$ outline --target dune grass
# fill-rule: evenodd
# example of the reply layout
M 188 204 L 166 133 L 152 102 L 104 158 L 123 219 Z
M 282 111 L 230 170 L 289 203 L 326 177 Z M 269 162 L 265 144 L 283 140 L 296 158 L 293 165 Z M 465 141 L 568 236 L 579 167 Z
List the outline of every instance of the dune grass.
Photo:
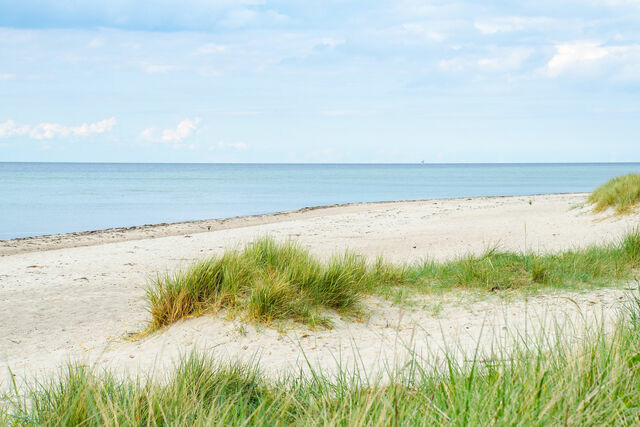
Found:
M 502 350 L 491 364 L 476 359 L 466 364 L 457 362 L 454 356 L 445 357 L 444 364 L 429 364 L 413 360 L 385 380 L 368 379 L 357 371 L 329 377 L 318 370 L 306 376 L 270 378 L 262 374 L 253 366 L 234 364 L 221 365 L 209 358 L 194 353 L 182 359 L 172 373 L 160 378 L 120 378 L 108 372 L 97 372 L 85 366 L 71 365 L 59 376 L 36 384 L 21 397 L 17 391 L 0 401 L 0 422 L 4 425 L 106 425 L 188 425 L 193 426 L 226 425 L 536 425 L 639 425 L 640 417 L 640 305 L 638 301 L 622 316 L 611 332 L 604 334 L 605 327 L 593 329 L 585 338 L 571 344 L 559 329 L 552 346 L 541 336 L 537 344 L 521 345 L 512 351 Z
M 629 212 L 640 203 L 640 174 L 630 174 L 614 178 L 602 185 L 592 192 L 588 199 L 589 203 L 595 204 L 594 211 L 598 212 L 603 211 L 609 208 L 613 208 L 617 214 L 623 214 Z
M 278 243 L 270 238 L 263 238 L 248 245 L 241 251 L 230 251 L 221 256 L 195 264 L 188 270 L 169 277 L 160 278 L 148 289 L 147 294 L 152 320 L 151 329 L 157 329 L 185 317 L 225 308 L 232 312 L 243 313 L 251 319 L 268 323 L 277 319 L 291 319 L 315 326 L 321 325 L 328 326 L 331 322 L 322 313 L 328 310 L 335 310 L 346 315 L 357 315 L 359 308 L 358 302 L 363 292 L 384 283 L 388 285 L 401 279 L 403 269 L 397 269 L 379 262 L 372 266 L 367 264 L 365 258 L 354 254 L 346 253 L 340 257 L 335 257 L 327 263 L 322 263 L 311 256 L 308 252 L 292 242 Z
M 225 308 L 231 313 L 241 315 L 251 320 L 268 323 L 276 320 L 291 319 L 312 326 L 330 326 L 331 322 L 326 314 L 332 310 L 347 316 L 356 316 L 362 313 L 360 299 L 367 294 L 389 295 L 399 289 L 427 292 L 455 289 L 496 291 L 510 289 L 538 289 L 544 287 L 567 288 L 602 286 L 631 279 L 640 266 L 640 230 L 635 230 L 616 243 L 589 247 L 550 254 L 518 253 L 492 249 L 479 256 L 470 255 L 446 262 L 429 261 L 422 264 L 410 266 L 396 266 L 379 261 L 370 265 L 363 256 L 347 253 L 324 264 L 294 243 L 279 243 L 268 237 L 249 244 L 241 251 L 230 251 L 221 256 L 200 262 L 185 271 L 156 280 L 148 289 L 147 297 L 152 317 L 149 331 L 156 330 L 188 316 L 195 316 Z
M 493 291 L 511 289 L 535 289 L 543 287 L 565 288 L 580 288 L 606 285 L 631 279 L 640 265 L 640 229 L 629 233 L 617 242 L 605 245 L 593 245 L 582 248 L 553 253 L 544 254 L 503 251 L 493 248 L 478 256 L 469 255 L 447 262 L 439 262 L 431 261 L 407 270 L 405 274 L 408 282 L 422 290 L 461 288 Z

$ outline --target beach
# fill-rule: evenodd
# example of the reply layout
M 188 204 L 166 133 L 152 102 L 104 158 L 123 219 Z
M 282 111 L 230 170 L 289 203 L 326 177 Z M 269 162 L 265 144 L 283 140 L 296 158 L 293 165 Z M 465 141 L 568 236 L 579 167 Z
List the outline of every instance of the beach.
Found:
M 296 323 L 284 329 L 240 322 L 223 312 L 186 320 L 143 338 L 132 340 L 128 336 L 144 329 L 150 317 L 144 299 L 146 287 L 154 277 L 172 274 L 199 259 L 221 254 L 267 234 L 280 241 L 293 240 L 322 259 L 351 250 L 373 260 L 378 256 L 395 263 L 416 263 L 427 259 L 444 260 L 494 247 L 517 251 L 550 252 L 615 241 L 640 223 L 639 213 L 615 217 L 609 212 L 594 214 L 586 204 L 586 193 L 572 194 L 472 198 L 356 204 L 324 207 L 253 216 L 0 241 L 0 310 L 3 314 L 0 330 L 0 366 L 3 388 L 8 367 L 21 379 L 56 370 L 71 360 L 131 372 L 163 369 L 180 355 L 196 349 L 226 360 L 257 360 L 260 367 L 272 373 L 295 370 L 306 363 L 323 368 L 360 363 L 372 370 L 380 369 L 391 360 L 400 360 L 410 349 L 435 356 L 448 342 L 470 352 L 480 340 L 482 350 L 526 329 L 532 335 L 561 323 L 569 334 L 580 336 L 581 322 L 613 321 L 634 285 L 576 291 L 542 291 L 533 295 L 483 296 L 454 292 L 407 306 L 378 298 L 366 297 L 370 314 L 356 321 L 334 315 L 334 328 L 312 330 Z
M 327 426 L 470 425 L 640 425 L 640 109 L 637 105 L 640 61 L 640 1 L 592 1 L 573 4 L 437 1 L 361 2 L 223 1 L 41 2 L 0 2 L 0 237 L 0 426 L 321 425 Z

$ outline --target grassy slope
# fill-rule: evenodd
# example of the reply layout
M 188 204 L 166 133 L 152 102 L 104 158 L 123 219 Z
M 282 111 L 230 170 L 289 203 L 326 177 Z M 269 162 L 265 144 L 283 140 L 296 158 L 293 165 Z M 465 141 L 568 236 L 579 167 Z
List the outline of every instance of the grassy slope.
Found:
M 347 315 L 357 315 L 360 309 L 359 300 L 365 293 L 388 295 L 399 289 L 407 288 L 426 292 L 454 288 L 490 290 L 515 289 L 534 289 L 542 287 L 566 288 L 605 285 L 632 278 L 635 270 L 640 266 L 640 231 L 636 230 L 615 244 L 595 246 L 552 254 L 517 253 L 491 250 L 480 256 L 468 256 L 448 262 L 429 262 L 414 266 L 393 266 L 380 261 L 370 266 L 363 257 L 348 253 L 327 263 L 321 263 L 304 250 L 292 243 L 280 244 L 268 238 L 249 244 L 242 252 L 226 252 L 222 257 L 214 258 L 196 264 L 187 271 L 159 279 L 148 289 L 147 296 L 152 317 L 151 331 L 186 317 L 224 308 L 254 320 L 268 322 L 278 319 L 293 319 L 313 326 L 330 324 L 323 312 L 334 310 Z
M 640 308 L 636 303 L 608 336 L 599 329 L 573 348 L 562 338 L 548 351 L 542 341 L 536 347 L 523 347 L 491 364 L 478 362 L 462 367 L 451 361 L 444 368 L 429 368 L 414 362 L 388 382 L 372 381 L 363 383 L 357 372 L 330 380 L 317 371 L 312 377 L 270 380 L 251 367 L 239 365 L 220 366 L 210 359 L 196 355 L 184 358 L 175 371 L 164 381 L 120 379 L 108 373 L 95 373 L 83 366 L 70 366 L 61 377 L 34 386 L 25 400 L 8 395 L 3 406 L 0 400 L 0 424 L 7 425 L 221 425 L 473 425 L 638 425 L 640 420 Z
M 452 261 L 440 263 L 430 262 L 409 271 L 411 281 L 423 287 L 447 288 L 458 287 L 469 289 L 497 290 L 528 287 L 527 288 L 547 286 L 562 288 L 590 285 L 605 285 L 615 281 L 630 279 L 635 271 L 640 265 L 640 229 L 628 234 L 617 243 L 606 245 L 594 245 L 582 248 L 547 254 L 505 252 L 493 249 L 480 256 L 466 256 Z
M 597 212 L 605 210 L 608 208 L 614 208 L 617 214 L 627 213 L 640 203 L 640 174 L 628 174 L 628 175 L 617 177 L 610 180 L 593 191 L 588 200 L 590 203 L 595 204 L 594 210 Z

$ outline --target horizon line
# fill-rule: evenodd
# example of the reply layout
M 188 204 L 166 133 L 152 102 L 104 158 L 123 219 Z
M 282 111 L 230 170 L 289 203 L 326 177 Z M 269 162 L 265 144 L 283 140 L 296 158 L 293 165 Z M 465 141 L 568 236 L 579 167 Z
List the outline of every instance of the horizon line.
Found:
M 570 164 L 640 164 L 640 160 L 636 161 L 569 161 L 547 162 L 442 162 L 427 162 L 423 161 L 411 162 L 147 162 L 109 161 L 105 162 L 99 161 L 0 161 L 0 164 L 121 164 L 178 165 L 280 165 L 542 165 L 547 164 L 551 165 Z

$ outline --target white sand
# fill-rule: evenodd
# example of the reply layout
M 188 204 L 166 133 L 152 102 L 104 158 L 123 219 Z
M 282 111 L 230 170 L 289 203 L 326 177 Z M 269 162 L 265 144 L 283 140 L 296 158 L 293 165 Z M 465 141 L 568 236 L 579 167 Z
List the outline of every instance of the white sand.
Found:
M 162 368 L 180 353 L 197 348 L 221 358 L 246 359 L 259 353 L 261 367 L 275 374 L 296 366 L 306 353 L 313 366 L 334 367 L 337 359 L 347 364 L 357 359 L 368 371 L 392 362 L 404 345 L 425 353 L 437 353 L 445 343 L 473 350 L 481 335 L 481 350 L 488 352 L 492 343 L 509 335 L 546 330 L 556 321 L 569 334 L 580 334 L 583 328 L 570 326 L 594 319 L 597 313 L 611 322 L 624 299 L 625 290 L 611 288 L 580 293 L 556 293 L 528 298 L 518 295 L 507 301 L 494 297 L 476 301 L 470 296 L 456 293 L 444 298 L 426 300 L 410 309 L 370 298 L 371 317 L 360 323 L 336 319 L 335 329 L 311 331 L 299 326 L 283 332 L 230 321 L 219 315 L 188 320 L 146 339 L 132 343 L 121 340 L 128 332 L 140 331 L 149 318 L 143 298 L 148 278 L 184 267 L 194 260 L 215 254 L 269 233 L 279 239 L 294 239 L 322 258 L 348 248 L 371 257 L 380 255 L 393 262 L 412 262 L 427 258 L 445 259 L 468 252 L 478 252 L 497 243 L 507 249 L 549 251 L 611 241 L 640 224 L 640 214 L 618 217 L 594 215 L 584 206 L 585 194 L 497 197 L 348 205 L 252 217 L 144 227 L 0 242 L 0 373 L 4 387 L 7 365 L 20 377 L 51 371 L 69 360 L 82 360 L 118 369 Z

